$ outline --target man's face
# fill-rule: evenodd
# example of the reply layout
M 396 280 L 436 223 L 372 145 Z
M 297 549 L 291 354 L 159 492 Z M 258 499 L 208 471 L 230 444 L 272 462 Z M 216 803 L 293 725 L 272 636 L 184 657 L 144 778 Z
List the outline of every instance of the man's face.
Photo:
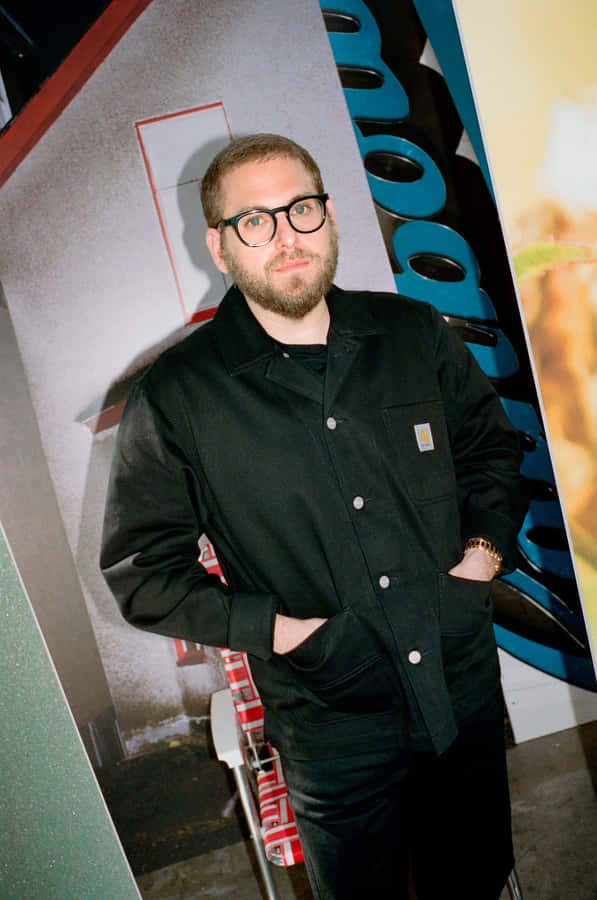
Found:
M 213 228 L 208 229 L 207 242 L 214 262 L 222 272 L 228 273 L 247 298 L 265 309 L 293 319 L 301 319 L 320 302 L 331 287 L 337 264 L 337 228 L 331 201 L 327 200 L 327 219 L 317 232 L 299 233 L 292 228 L 283 212 L 278 214 L 276 232 L 270 243 L 260 247 L 249 247 L 243 244 L 230 225 L 221 232 Z M 222 218 L 229 218 L 242 212 L 258 208 L 270 209 L 285 205 L 300 197 L 317 192 L 312 179 L 300 161 L 287 158 L 277 158 L 269 161 L 248 162 L 228 173 L 222 184 Z

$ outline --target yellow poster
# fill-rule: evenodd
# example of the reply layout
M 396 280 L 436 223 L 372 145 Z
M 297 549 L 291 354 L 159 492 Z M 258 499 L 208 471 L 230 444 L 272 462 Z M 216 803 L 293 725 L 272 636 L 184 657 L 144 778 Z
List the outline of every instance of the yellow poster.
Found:
M 597 643 L 597 49 L 597 4 L 592 0 L 576 0 L 571 5 L 558 0 L 504 0 L 499 4 L 473 0 L 454 0 L 499 206 L 511 254 L 543 404 L 553 458 L 572 541 L 585 610 L 594 649 Z

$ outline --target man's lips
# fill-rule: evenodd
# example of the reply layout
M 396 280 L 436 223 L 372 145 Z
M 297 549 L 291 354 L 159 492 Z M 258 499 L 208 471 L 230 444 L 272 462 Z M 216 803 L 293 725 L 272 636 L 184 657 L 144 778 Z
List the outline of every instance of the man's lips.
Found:
M 285 261 L 274 267 L 274 271 L 280 273 L 288 272 L 303 268 L 309 265 L 309 259 L 302 257 L 297 258 Z

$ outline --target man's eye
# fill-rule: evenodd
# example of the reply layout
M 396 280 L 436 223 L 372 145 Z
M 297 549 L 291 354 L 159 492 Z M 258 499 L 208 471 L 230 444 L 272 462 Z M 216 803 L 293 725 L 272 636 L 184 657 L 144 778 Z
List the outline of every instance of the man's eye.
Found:
M 309 205 L 306 203 L 300 203 L 295 205 L 292 209 L 292 214 L 299 217 L 309 213 L 310 209 Z
M 245 219 L 245 225 L 250 228 L 256 228 L 262 226 L 264 222 L 263 216 L 255 214 Z

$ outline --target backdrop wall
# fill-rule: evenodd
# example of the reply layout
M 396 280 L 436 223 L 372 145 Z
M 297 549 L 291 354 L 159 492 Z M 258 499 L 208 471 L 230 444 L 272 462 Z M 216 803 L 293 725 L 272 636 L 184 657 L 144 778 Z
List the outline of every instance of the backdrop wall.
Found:
M 27 377 L 33 406 L 68 543 L 74 557 L 120 726 L 131 748 L 138 747 L 155 727 L 177 731 L 188 715 L 204 715 L 207 696 L 219 683 L 216 669 L 209 665 L 177 668 L 173 641 L 135 631 L 124 624 L 98 571 L 98 551 L 105 490 L 115 430 L 92 433 L 89 426 L 90 410 L 103 408 L 107 392 L 156 356 L 158 349 L 179 338 L 187 327 L 135 129 L 135 122 L 221 102 L 232 134 L 262 130 L 284 133 L 306 144 L 321 164 L 328 192 L 334 197 L 342 234 L 338 282 L 357 287 L 393 289 L 393 281 L 318 3 L 313 0 L 297 5 L 285 0 L 211 3 L 154 0 L 6 184 L 0 202 L 4 247 L 0 277 Z M 68 610 L 54 597 L 54 614 L 44 625 L 58 636 L 71 633 Z M 75 645 L 55 645 L 58 671 L 79 658 Z M 14 538 L 15 553 L 33 554 L 24 529 Z M 35 506 L 18 506 L 21 524 L 36 515 Z M 221 280 L 213 268 L 203 276 L 222 290 Z M 33 582 L 43 588 L 43 573 L 31 573 Z

